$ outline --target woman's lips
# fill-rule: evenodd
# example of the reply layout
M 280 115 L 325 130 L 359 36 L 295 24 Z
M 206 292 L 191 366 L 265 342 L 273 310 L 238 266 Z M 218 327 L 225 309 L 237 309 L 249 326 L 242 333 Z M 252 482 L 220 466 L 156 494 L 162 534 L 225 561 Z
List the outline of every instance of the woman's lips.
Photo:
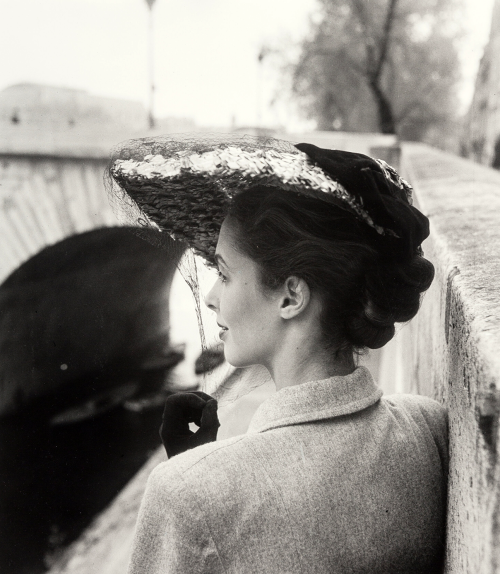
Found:
M 228 328 L 218 323 L 217 324 L 220 328 L 221 326 L 221 331 L 219 333 L 219 337 L 222 341 L 224 335 L 228 330 Z

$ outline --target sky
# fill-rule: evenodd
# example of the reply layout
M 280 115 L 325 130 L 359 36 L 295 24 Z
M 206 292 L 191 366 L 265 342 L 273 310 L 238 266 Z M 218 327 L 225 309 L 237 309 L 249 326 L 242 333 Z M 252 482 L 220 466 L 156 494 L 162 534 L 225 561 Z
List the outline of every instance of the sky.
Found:
M 156 0 L 154 6 L 155 112 L 158 117 L 172 116 L 190 118 L 202 126 L 284 125 L 292 131 L 309 127 L 300 117 L 292 102 L 285 96 L 286 88 L 276 71 L 273 57 L 267 57 L 259 66 L 257 57 L 262 45 L 293 48 L 308 31 L 310 15 L 315 11 L 316 0 Z M 0 67 L 0 90 L 12 84 L 30 82 L 83 89 L 93 94 L 148 102 L 149 70 L 148 65 L 149 11 L 145 0 L 0 0 L 0 50 L 3 56 Z M 479 60 L 489 33 L 489 24 L 493 0 L 464 0 L 466 4 L 466 36 L 460 45 L 465 77 L 460 93 L 464 111 L 470 101 Z

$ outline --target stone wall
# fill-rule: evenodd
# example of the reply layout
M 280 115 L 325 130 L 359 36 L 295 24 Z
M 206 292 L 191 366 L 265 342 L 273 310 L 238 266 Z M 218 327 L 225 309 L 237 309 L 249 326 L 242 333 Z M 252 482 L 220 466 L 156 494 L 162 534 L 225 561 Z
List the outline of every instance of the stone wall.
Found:
M 419 314 L 409 325 L 402 327 L 393 341 L 384 349 L 379 376 L 382 386 L 393 391 L 421 393 L 438 399 L 448 407 L 450 424 L 450 468 L 447 555 L 447 572 L 455 574 L 489 574 L 500 572 L 500 465 L 498 461 L 498 422 L 500 404 L 500 173 L 420 144 L 403 145 L 402 174 L 414 185 L 418 206 L 431 220 L 431 236 L 424 244 L 425 255 L 434 263 L 436 270 L 435 281 L 425 297 Z
M 110 206 L 103 184 L 103 173 L 107 162 L 107 158 L 80 158 L 0 154 L 0 283 L 16 268 L 31 256 L 47 245 L 52 244 L 72 234 L 107 225 L 116 225 L 118 220 Z

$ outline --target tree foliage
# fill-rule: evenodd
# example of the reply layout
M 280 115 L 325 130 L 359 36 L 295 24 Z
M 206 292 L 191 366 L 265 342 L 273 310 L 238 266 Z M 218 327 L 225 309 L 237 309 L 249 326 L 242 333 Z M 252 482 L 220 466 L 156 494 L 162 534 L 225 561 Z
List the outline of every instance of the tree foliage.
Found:
M 341 129 L 347 131 L 379 131 L 383 133 L 396 133 L 404 139 L 422 140 L 429 131 L 446 122 L 457 108 L 456 87 L 459 77 L 457 42 L 461 34 L 458 19 L 460 0 L 319 0 L 319 17 L 311 23 L 311 35 L 302 43 L 300 56 L 292 71 L 292 90 L 309 118 L 316 120 L 319 129 Z

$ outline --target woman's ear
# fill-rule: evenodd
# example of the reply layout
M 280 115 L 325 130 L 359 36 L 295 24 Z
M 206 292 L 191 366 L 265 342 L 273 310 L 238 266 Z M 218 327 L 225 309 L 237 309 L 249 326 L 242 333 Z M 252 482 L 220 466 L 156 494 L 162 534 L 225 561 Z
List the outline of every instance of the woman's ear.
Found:
M 307 308 L 311 299 L 311 293 L 308 284 L 302 279 L 295 276 L 291 276 L 284 282 L 282 296 L 280 300 L 280 314 L 283 319 L 290 319 L 297 316 Z

